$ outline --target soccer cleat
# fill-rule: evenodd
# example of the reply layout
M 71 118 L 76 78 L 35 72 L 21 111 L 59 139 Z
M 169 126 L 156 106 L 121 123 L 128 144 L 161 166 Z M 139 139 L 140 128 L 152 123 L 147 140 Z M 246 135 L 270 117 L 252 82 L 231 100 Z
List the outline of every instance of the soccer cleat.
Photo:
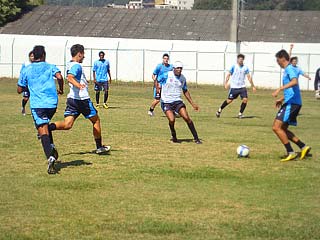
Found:
M 52 147 L 51 152 L 51 156 L 53 156 L 56 160 L 58 162 L 59 155 L 57 149 L 54 144 L 51 144 L 51 149 Z
M 96 108 L 99 109 L 100 107 L 100 105 L 98 104 L 96 104 Z
M 173 137 L 169 140 L 172 141 L 174 143 L 178 143 L 178 139 L 175 137 Z
M 286 158 L 281 159 L 280 162 L 285 162 L 289 161 L 294 160 L 297 158 L 297 154 L 295 153 L 289 153 Z
M 300 160 L 302 160 L 308 155 L 311 150 L 311 147 L 309 146 L 305 146 L 301 151 Z
M 154 112 L 149 110 L 148 113 L 149 116 L 152 117 L 154 116 Z
M 103 146 L 101 147 L 97 149 L 96 149 L 95 153 L 96 151 L 96 154 L 101 155 L 107 154 L 111 149 L 111 146 Z
M 109 108 L 107 104 L 105 103 L 103 103 L 103 108 L 108 109 Z
M 195 143 L 198 144 L 202 144 L 202 141 L 199 139 L 195 139 Z
M 48 164 L 47 173 L 50 174 L 55 174 L 56 172 L 54 166 L 56 159 L 52 156 L 50 156 L 48 160 Z
M 216 117 L 219 118 L 220 118 L 221 114 L 221 112 L 217 111 L 216 113 Z
M 244 117 L 244 115 L 240 113 L 238 115 L 238 119 L 243 119 Z
M 26 113 L 25 108 L 22 107 L 21 112 L 23 116 L 26 116 Z

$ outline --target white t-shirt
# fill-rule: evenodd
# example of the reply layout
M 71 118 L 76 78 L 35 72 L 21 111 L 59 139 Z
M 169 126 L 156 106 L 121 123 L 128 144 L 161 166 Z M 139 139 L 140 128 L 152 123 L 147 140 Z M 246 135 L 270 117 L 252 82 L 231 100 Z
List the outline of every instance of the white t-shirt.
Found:
M 83 89 L 81 89 L 81 90 L 70 83 L 69 82 L 70 90 L 70 91 L 68 95 L 67 94 L 67 98 L 70 98 L 79 100 L 83 100 L 88 99 L 90 98 L 88 90 L 88 83 L 86 79 L 85 75 L 82 69 L 82 66 L 77 62 L 70 61 L 72 62 L 68 62 L 66 66 L 66 71 L 67 75 L 69 74 L 73 75 L 77 82 L 81 83 L 79 84 L 84 84 L 87 86 Z
M 232 66 L 229 71 L 231 73 L 230 88 L 234 88 L 239 89 L 237 88 L 242 88 L 246 87 L 245 78 L 248 73 L 249 75 L 249 69 L 246 65 L 240 66 L 237 64 L 236 64 Z

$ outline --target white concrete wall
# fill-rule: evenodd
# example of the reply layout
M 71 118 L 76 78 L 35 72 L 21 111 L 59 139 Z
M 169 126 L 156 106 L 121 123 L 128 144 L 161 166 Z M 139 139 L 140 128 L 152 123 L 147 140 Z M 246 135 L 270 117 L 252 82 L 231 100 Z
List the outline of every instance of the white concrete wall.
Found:
M 225 73 L 236 60 L 235 48 L 235 44 L 230 42 L 206 41 L 182 41 L 127 39 L 105 38 L 66 37 L 11 35 L 4 34 L 0 36 L 0 77 L 18 77 L 21 64 L 28 60 L 27 55 L 34 45 L 45 45 L 47 53 L 47 61 L 57 65 L 64 73 L 66 61 L 70 60 L 70 48 L 73 44 L 78 43 L 83 44 L 86 49 L 86 57 L 83 64 L 87 77 L 91 78 L 91 67 L 93 63 L 98 57 L 98 52 L 102 50 L 106 51 L 106 57 L 110 60 L 112 77 L 125 81 L 151 81 L 151 77 L 154 67 L 161 62 L 163 53 L 166 52 L 170 53 L 172 63 L 177 60 L 184 62 L 184 73 L 189 82 L 196 82 L 199 84 L 223 84 Z M 245 63 L 247 64 L 252 72 L 255 83 L 258 87 L 274 88 L 279 86 L 281 74 L 280 69 L 275 60 L 274 56 L 277 51 L 283 48 L 288 49 L 290 43 L 275 43 L 251 42 L 241 44 L 241 52 L 246 55 Z M 302 68 L 314 78 L 315 70 L 320 67 L 320 44 L 296 44 L 293 55 L 299 56 L 299 63 Z M 313 89 L 313 82 L 301 77 L 300 82 L 302 89 Z

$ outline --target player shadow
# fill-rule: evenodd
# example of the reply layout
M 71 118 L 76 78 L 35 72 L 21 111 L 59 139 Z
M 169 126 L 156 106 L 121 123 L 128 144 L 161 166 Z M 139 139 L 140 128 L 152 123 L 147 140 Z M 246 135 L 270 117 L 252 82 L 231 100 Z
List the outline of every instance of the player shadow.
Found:
M 108 109 L 120 109 L 122 107 L 116 106 L 109 106 Z
M 178 144 L 176 143 L 181 143 L 186 142 L 187 143 L 194 142 L 194 139 L 178 139 L 178 141 L 174 143 Z M 171 141 L 172 143 L 172 140 Z
M 249 119 L 257 118 L 261 118 L 262 117 L 254 116 L 244 116 L 240 119 Z M 234 118 L 239 119 L 238 117 L 231 117 Z
M 56 163 L 54 167 L 55 167 L 55 173 L 58 174 L 61 170 L 61 169 L 70 167 L 86 165 L 92 165 L 92 163 L 84 161 L 85 160 L 72 160 L 74 161 L 66 162 L 60 162 Z

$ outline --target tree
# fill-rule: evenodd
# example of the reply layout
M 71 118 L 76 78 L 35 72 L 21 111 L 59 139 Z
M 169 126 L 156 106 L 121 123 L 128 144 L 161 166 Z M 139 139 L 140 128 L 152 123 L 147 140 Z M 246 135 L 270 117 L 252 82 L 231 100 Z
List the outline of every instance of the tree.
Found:
M 231 8 L 231 0 L 195 0 L 193 7 L 193 9 L 203 9 L 210 10 L 230 10 Z
M 0 26 L 4 25 L 6 22 L 12 20 L 22 12 L 22 10 L 26 8 L 27 4 L 27 0 L 0 0 Z

